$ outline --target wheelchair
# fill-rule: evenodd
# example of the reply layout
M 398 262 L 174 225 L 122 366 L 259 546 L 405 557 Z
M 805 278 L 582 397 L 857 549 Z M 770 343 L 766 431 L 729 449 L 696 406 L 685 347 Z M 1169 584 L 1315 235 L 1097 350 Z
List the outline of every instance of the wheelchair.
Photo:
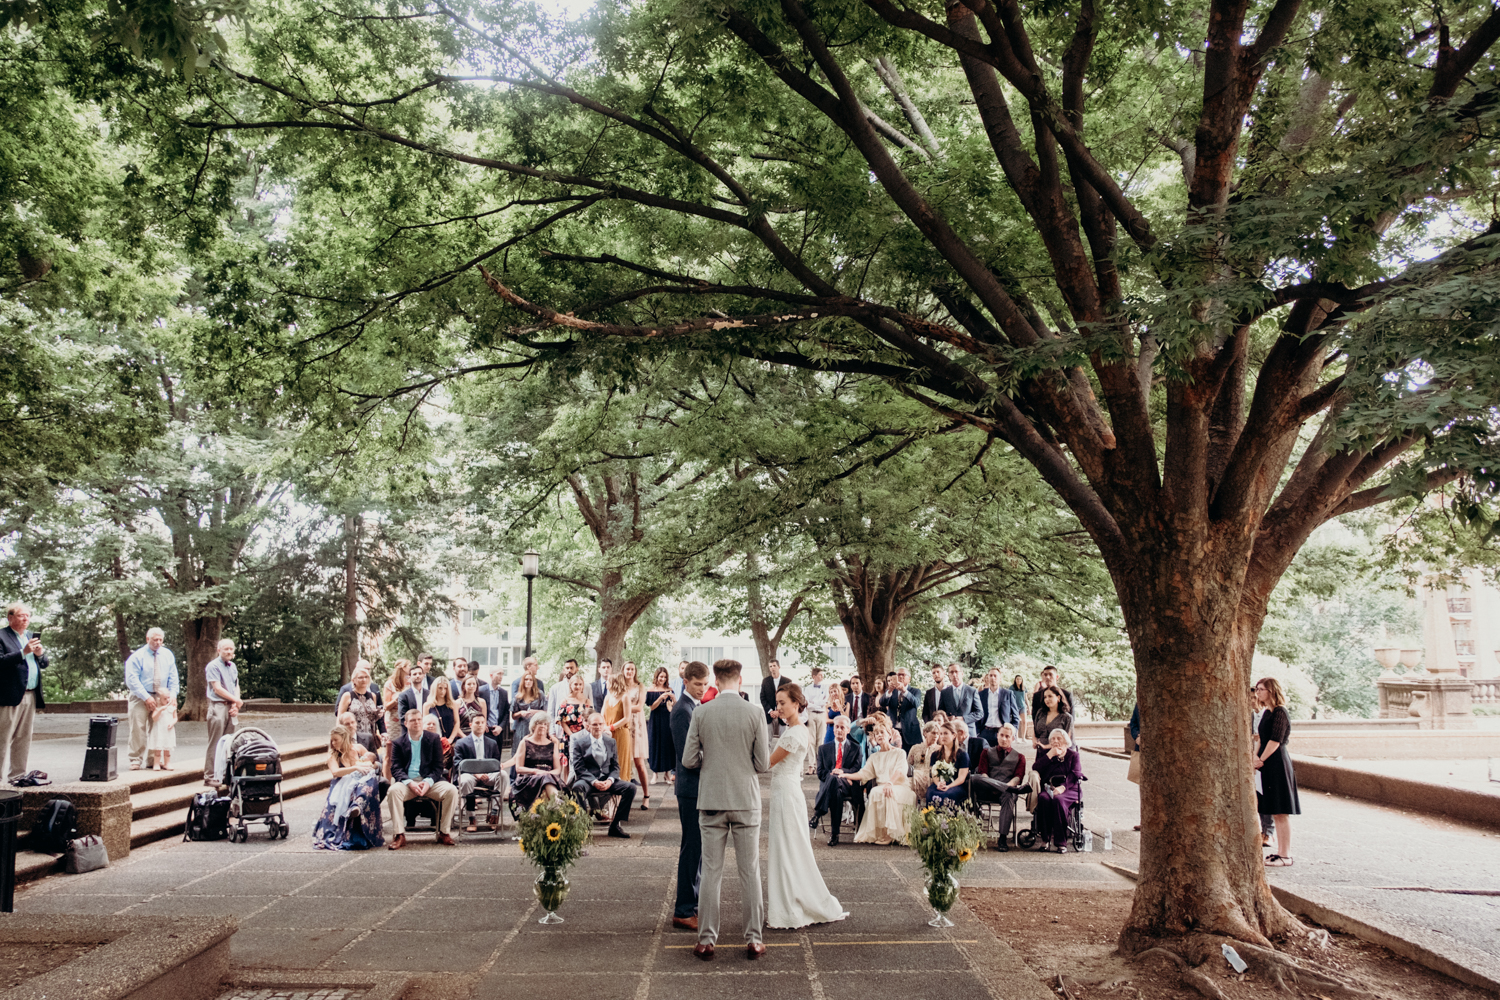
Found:
M 1068 817 L 1068 831 L 1067 838 L 1070 846 L 1076 851 L 1081 851 L 1085 841 L 1085 827 L 1083 819 L 1083 805 L 1082 788 L 1080 784 L 1080 798 L 1070 806 Z M 1028 828 L 1015 833 L 1015 841 L 1018 847 L 1029 849 L 1035 849 L 1039 843 L 1038 816 L 1032 811 Z M 1087 782 L 1087 776 L 1080 776 L 1081 782 Z

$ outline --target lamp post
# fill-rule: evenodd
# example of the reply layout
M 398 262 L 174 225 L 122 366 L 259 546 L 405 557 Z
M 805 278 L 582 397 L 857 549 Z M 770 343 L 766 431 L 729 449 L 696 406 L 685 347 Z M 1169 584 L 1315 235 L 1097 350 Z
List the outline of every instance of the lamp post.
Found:
M 532 587 L 534 579 L 539 575 L 539 553 L 534 550 L 527 550 L 521 557 L 522 574 L 527 580 L 527 604 L 525 649 L 524 657 L 529 658 L 532 654 Z

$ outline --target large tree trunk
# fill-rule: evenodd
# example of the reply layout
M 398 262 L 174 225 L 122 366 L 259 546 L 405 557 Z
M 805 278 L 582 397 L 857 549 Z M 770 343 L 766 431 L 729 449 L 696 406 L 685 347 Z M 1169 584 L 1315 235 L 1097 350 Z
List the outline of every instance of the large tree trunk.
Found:
M 841 617 L 861 681 L 866 690 L 872 690 L 875 678 L 882 678 L 895 669 L 894 660 L 900 616 L 893 620 L 876 624 L 859 615 L 852 615 L 845 618 Z
M 113 611 L 117 646 L 117 650 L 122 664 L 128 659 L 132 651 L 125 616 L 116 606 Z M 120 555 L 115 555 L 111 563 L 111 569 L 114 579 L 118 581 L 123 580 L 124 576 L 123 564 Z
M 207 705 L 205 667 L 217 654 L 217 645 L 221 638 L 224 619 L 221 615 L 189 619 L 183 623 L 184 643 L 183 654 L 179 662 L 179 676 L 185 700 L 178 717 L 183 720 L 200 720 L 205 718 Z
M 358 557 L 359 537 L 362 518 L 357 515 L 345 515 L 344 520 L 345 558 L 344 575 L 343 651 L 341 662 L 341 683 L 349 683 L 360 654 L 358 610 Z
M 766 607 L 759 572 L 758 560 L 753 553 L 746 553 L 746 561 L 751 573 L 746 586 L 747 607 L 749 627 L 757 652 L 762 678 L 770 676 L 769 665 L 771 661 L 778 658 L 780 644 L 792 622 L 804 608 L 806 593 L 800 593 L 790 602 L 774 629 L 769 619 L 772 613 Z
M 608 570 L 603 574 L 600 606 L 602 619 L 600 631 L 596 646 L 596 666 L 606 658 L 619 666 L 626 657 L 628 631 L 659 596 L 655 593 L 621 597 L 619 592 L 623 584 L 622 574 L 614 570 Z

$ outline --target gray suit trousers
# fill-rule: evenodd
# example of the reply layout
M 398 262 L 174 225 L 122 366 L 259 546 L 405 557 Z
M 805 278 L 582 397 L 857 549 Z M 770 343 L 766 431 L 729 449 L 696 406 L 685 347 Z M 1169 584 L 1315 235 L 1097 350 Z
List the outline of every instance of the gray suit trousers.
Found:
M 733 839 L 741 887 L 744 934 L 747 943 L 761 944 L 765 916 L 759 864 L 759 838 L 761 810 L 700 811 L 699 818 L 702 837 L 702 866 L 698 911 L 700 944 L 716 944 L 719 931 L 721 885 L 724 871 L 726 846 Z

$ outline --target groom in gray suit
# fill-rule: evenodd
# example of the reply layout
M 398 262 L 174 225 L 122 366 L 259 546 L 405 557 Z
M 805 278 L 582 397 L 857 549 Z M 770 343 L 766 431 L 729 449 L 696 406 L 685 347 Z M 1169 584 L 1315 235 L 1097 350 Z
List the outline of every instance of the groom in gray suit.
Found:
M 742 909 L 747 957 L 753 961 L 766 954 L 761 932 L 765 917 L 758 856 L 761 813 L 761 794 L 758 774 L 769 771 L 769 742 L 766 723 L 759 708 L 739 696 L 742 666 L 738 661 L 723 658 L 712 666 L 719 695 L 693 712 L 682 754 L 682 766 L 699 769 L 698 805 L 702 845 L 702 864 L 699 906 L 699 942 L 693 953 L 704 961 L 712 960 L 719 929 L 721 888 L 727 842 L 733 838 L 742 895 Z

